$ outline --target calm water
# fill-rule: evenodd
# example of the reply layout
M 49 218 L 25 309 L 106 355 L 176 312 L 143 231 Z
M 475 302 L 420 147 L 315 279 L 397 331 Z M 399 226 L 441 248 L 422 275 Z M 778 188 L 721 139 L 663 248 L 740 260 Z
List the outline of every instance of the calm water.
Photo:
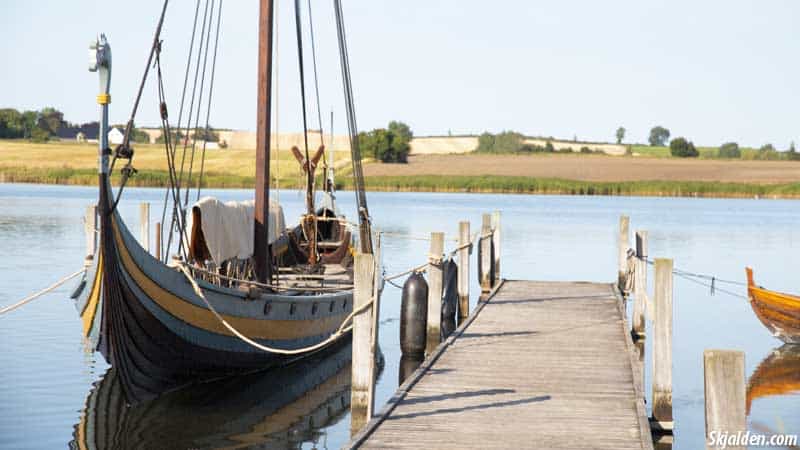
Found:
M 69 297 L 71 284 L 0 319 L 0 448 L 65 448 L 76 438 L 101 427 L 116 436 L 117 445 L 155 442 L 159 436 L 180 436 L 181 447 L 211 448 L 225 446 L 295 448 L 339 448 L 349 437 L 347 370 L 320 366 L 319 370 L 331 375 L 323 385 L 303 395 L 295 378 L 234 380 L 221 386 L 178 394 L 129 411 L 118 405 L 114 380 L 101 356 L 87 351 L 81 338 L 78 316 Z M 616 276 L 616 230 L 620 213 L 630 214 L 632 229 L 650 230 L 650 255 L 674 258 L 676 267 L 744 281 L 744 266 L 753 265 L 758 283 L 779 291 L 799 292 L 797 269 L 800 265 L 800 203 L 791 201 L 679 199 L 452 194 L 375 193 L 368 196 L 377 226 L 392 233 L 383 238 L 384 263 L 389 274 L 425 261 L 428 243 L 420 239 L 432 231 L 446 231 L 449 240 L 457 236 L 457 221 L 467 219 L 478 228 L 481 213 L 499 209 L 503 214 L 503 277 L 611 282 Z M 95 188 L 0 184 L 0 291 L 0 306 L 7 305 L 81 267 L 84 251 L 82 212 L 97 197 Z M 744 349 L 748 377 L 767 383 L 763 376 L 752 377 L 761 363 L 759 374 L 768 373 L 779 358 L 769 356 L 782 345 L 765 331 L 743 300 L 720 294 L 711 296 L 707 288 L 676 278 L 674 310 L 674 405 L 676 449 L 704 448 L 702 351 L 706 348 Z M 400 292 L 387 285 L 383 299 L 380 341 L 387 361 L 377 387 L 377 403 L 383 405 L 398 385 Z M 800 434 L 800 394 L 791 392 L 754 399 L 749 419 L 751 429 Z M 133 230 L 138 230 L 138 202 L 153 202 L 153 217 L 164 192 L 152 189 L 129 189 L 119 209 Z M 302 213 L 302 198 L 295 192 L 281 192 L 288 221 Z M 228 190 L 212 192 L 225 200 L 250 198 L 250 191 Z M 340 204 L 344 212 L 353 212 L 353 193 L 340 193 Z M 800 359 L 797 351 L 787 357 L 795 373 L 800 369 Z

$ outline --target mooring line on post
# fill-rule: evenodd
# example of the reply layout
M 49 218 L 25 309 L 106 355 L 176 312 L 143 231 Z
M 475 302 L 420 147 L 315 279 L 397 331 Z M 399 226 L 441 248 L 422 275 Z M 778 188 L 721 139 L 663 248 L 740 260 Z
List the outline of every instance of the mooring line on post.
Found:
M 52 285 L 25 298 L 16 303 L 1 309 L 0 310 L 0 316 L 1 316 L 18 308 L 48 293 L 62 285 L 68 281 L 86 272 L 85 268 L 78 271 L 59 280 Z

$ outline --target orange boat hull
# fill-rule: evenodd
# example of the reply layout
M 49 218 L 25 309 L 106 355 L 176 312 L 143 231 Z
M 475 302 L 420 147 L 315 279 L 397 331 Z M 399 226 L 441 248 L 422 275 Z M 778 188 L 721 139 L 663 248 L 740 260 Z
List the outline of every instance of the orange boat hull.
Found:
M 754 284 L 752 270 L 747 267 L 748 289 L 748 295 L 751 306 L 757 317 L 772 334 L 786 343 L 795 344 L 800 344 L 800 297 L 768 290 Z

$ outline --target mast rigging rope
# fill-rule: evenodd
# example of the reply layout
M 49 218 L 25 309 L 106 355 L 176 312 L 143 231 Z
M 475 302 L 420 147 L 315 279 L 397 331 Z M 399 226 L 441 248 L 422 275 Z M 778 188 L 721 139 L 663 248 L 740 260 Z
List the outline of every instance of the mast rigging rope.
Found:
M 203 53 L 203 61 L 198 102 L 195 120 L 193 129 L 194 131 L 192 139 L 191 154 L 188 174 L 187 179 L 187 187 L 185 191 L 184 208 L 185 210 L 188 206 L 189 192 L 191 188 L 192 175 L 194 167 L 194 161 L 198 137 L 198 132 L 204 92 L 207 68 L 208 56 L 210 45 L 210 40 L 212 32 L 212 19 L 214 14 L 215 0 L 211 0 L 211 8 L 208 17 L 209 21 L 207 30 L 205 47 Z
M 317 65 L 316 55 L 315 36 L 312 15 L 311 0 L 308 0 L 308 8 L 309 26 L 312 56 L 315 91 L 318 122 L 320 137 L 320 145 L 324 145 L 324 141 L 322 119 L 320 103 L 321 103 L 319 89 Z M 327 164 L 325 164 L 325 168 L 327 169 Z M 323 160 L 325 161 L 323 154 Z
M 200 170 L 198 178 L 197 191 L 197 201 L 199 201 L 201 192 L 203 175 L 204 175 L 204 167 L 206 152 L 206 147 L 211 130 L 210 129 L 210 118 L 214 86 L 216 65 L 217 59 L 220 30 L 222 10 L 222 4 L 223 0 L 220 0 L 219 4 L 214 48 L 211 71 L 211 77 L 208 94 L 208 101 L 204 135 Z
M 165 135 L 165 142 L 170 149 L 169 153 L 167 157 L 176 173 L 176 177 L 174 189 L 177 191 L 176 200 L 173 200 L 173 212 L 166 249 L 163 255 L 163 262 L 167 262 L 171 246 L 173 235 L 177 225 L 178 213 L 183 217 L 183 213 L 180 209 L 180 181 L 177 177 L 177 169 L 175 169 L 175 159 L 177 151 L 177 142 L 173 141 L 171 133 Z M 200 4 L 200 0 L 196 0 L 196 5 L 192 31 L 187 59 L 178 117 L 175 128 L 177 131 L 174 139 L 179 140 L 182 120 L 185 106 L 185 101 L 192 58 L 199 14 Z M 165 217 L 167 205 L 167 194 L 165 191 L 164 210 L 162 214 L 162 223 L 165 223 Z M 169 141 L 172 141 L 170 146 Z
M 343 14 L 340 0 L 334 0 L 334 6 L 336 19 L 338 43 L 340 52 L 340 62 L 346 107 L 350 146 L 354 180 L 360 227 L 360 235 L 361 249 L 363 253 L 373 253 L 371 238 L 372 239 L 370 219 L 366 201 L 363 173 L 354 105 L 350 76 L 349 61 L 344 24 Z

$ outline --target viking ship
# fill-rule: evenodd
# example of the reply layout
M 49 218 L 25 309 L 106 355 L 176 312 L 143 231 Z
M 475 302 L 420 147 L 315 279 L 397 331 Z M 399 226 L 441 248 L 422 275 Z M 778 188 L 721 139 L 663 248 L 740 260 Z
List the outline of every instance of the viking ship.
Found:
M 759 365 L 748 380 L 746 399 L 746 410 L 749 415 L 753 401 L 760 398 L 800 393 L 800 345 L 785 344 L 779 348 L 772 351 Z
M 101 129 L 99 140 L 98 250 L 87 262 L 87 273 L 73 296 L 83 324 L 83 332 L 93 350 L 99 350 L 112 368 L 126 400 L 134 404 L 193 382 L 206 381 L 232 374 L 284 366 L 328 349 L 349 337 L 352 315 L 352 254 L 355 250 L 349 224 L 336 213 L 332 180 L 325 174 L 325 202 L 317 210 L 314 203 L 314 168 L 325 151 L 323 144 L 311 158 L 308 145 L 299 0 L 295 0 L 305 152 L 293 149 L 306 174 L 306 212 L 296 227 L 284 230 L 281 206 L 270 199 L 270 176 L 273 18 L 275 8 L 271 0 L 260 0 L 258 58 L 256 180 L 254 201 L 228 204 L 200 196 L 202 170 L 197 181 L 197 203 L 187 203 L 194 182 L 177 159 L 195 155 L 197 135 L 210 131 L 207 119 L 205 129 L 190 120 L 182 125 L 183 101 L 176 126 L 170 122 L 159 59 L 163 43 L 160 36 L 167 8 L 164 1 L 146 67 L 122 144 L 111 151 L 107 138 L 111 71 L 111 48 L 104 35 L 90 48 L 90 71 L 99 72 Z M 170 180 L 165 196 L 165 210 L 173 210 L 167 249 L 158 257 L 150 254 L 133 236 L 117 208 L 126 183 L 136 173 L 130 135 L 140 98 L 150 72 L 156 75 L 166 159 Z M 334 2 L 358 212 L 358 251 L 372 254 L 370 220 L 363 185 L 341 5 L 338 0 Z M 222 1 L 205 0 L 205 13 L 196 0 L 194 32 L 198 31 L 198 15 L 203 19 L 198 45 L 193 32 L 191 48 L 196 45 L 195 83 L 200 69 L 205 78 L 207 63 L 199 64 L 203 44 L 207 58 L 215 18 L 219 30 Z M 110 175 L 124 161 L 116 193 Z M 177 251 L 169 252 L 174 231 Z
M 773 336 L 777 337 L 787 344 L 800 344 L 800 297 L 788 294 L 768 290 L 755 284 L 752 270 L 749 266 L 746 270 L 748 286 L 748 293 L 750 304 L 757 317 Z
M 274 448 L 302 448 L 302 444 L 318 441 L 321 429 L 336 423 L 348 412 L 350 404 L 350 345 L 341 342 L 328 354 L 309 357 L 287 368 L 236 376 L 184 388 L 129 407 L 116 368 L 110 368 L 91 390 L 74 431 L 70 448 L 78 450 L 164 448 L 260 448 L 264 445 Z M 282 389 L 273 389 L 278 384 Z

